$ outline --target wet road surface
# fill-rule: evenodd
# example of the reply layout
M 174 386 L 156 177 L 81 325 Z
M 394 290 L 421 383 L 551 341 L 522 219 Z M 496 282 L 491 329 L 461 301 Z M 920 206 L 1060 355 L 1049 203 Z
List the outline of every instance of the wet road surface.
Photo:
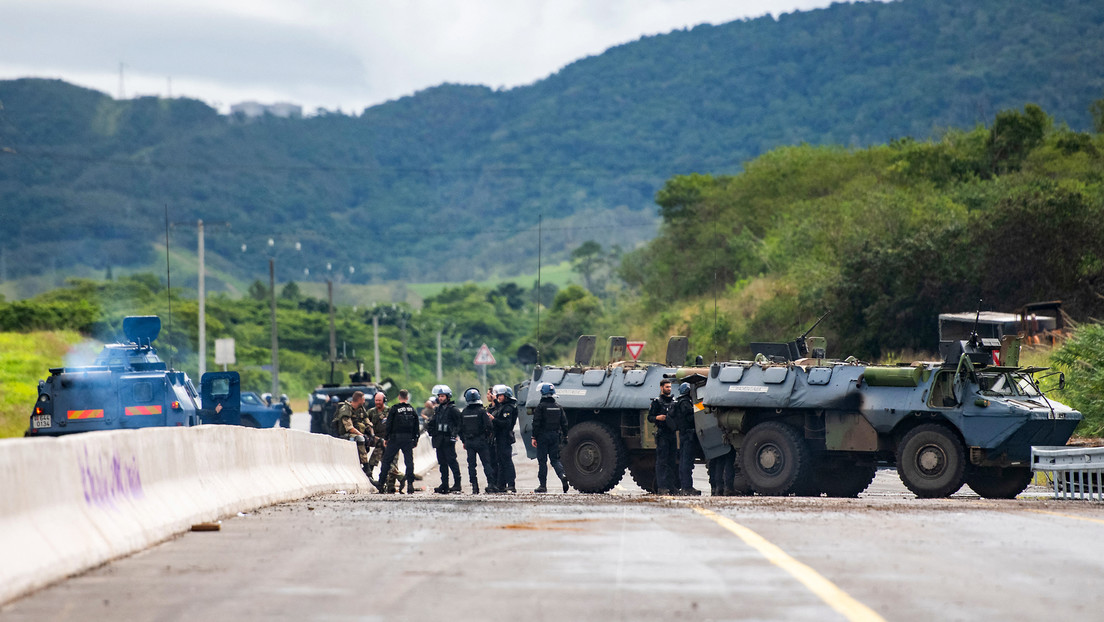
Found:
M 1085 502 L 1058 502 L 1036 487 L 1014 502 L 982 500 L 965 488 L 951 500 L 917 500 L 886 470 L 859 499 L 658 497 L 643 494 L 627 476 L 612 494 L 437 495 L 423 490 L 414 495 L 336 494 L 271 507 L 224 520 L 220 532 L 188 533 L 148 550 L 69 579 L 1 608 L 0 620 L 450 620 L 473 619 L 508 620 L 858 620 L 1097 619 L 1104 607 L 1098 584 L 1104 572 L 1104 506 Z M 536 464 L 518 455 L 519 490 L 530 491 L 536 486 Z M 433 487 L 439 482 L 435 470 L 419 485 Z M 704 467 L 697 468 L 695 481 L 706 488 Z

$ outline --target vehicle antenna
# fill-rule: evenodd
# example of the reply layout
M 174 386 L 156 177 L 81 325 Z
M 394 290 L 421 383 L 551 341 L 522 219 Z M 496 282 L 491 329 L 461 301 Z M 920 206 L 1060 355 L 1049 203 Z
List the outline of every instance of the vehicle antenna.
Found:
M 718 320 L 718 292 L 717 288 L 718 278 L 717 248 L 719 245 L 719 240 L 717 240 L 717 222 L 714 216 L 713 223 L 713 230 L 715 243 L 713 245 L 713 287 L 714 309 L 714 328 L 711 340 L 714 350 L 713 362 L 716 362 L 718 358 L 717 344 Z
M 541 296 L 542 292 L 541 279 L 542 227 L 543 214 L 538 214 L 538 271 L 536 299 L 537 324 L 536 333 L 537 366 L 541 364 L 540 354 L 541 350 L 540 347 L 541 343 L 540 338 L 540 318 Z
M 165 221 L 165 238 L 166 260 L 166 293 L 168 305 L 167 342 L 171 344 L 172 340 L 172 322 L 171 299 L 171 271 L 169 247 L 170 242 L 169 233 L 170 226 L 168 212 L 168 207 L 166 203 L 164 207 Z M 173 348 L 169 349 L 169 369 L 173 369 Z

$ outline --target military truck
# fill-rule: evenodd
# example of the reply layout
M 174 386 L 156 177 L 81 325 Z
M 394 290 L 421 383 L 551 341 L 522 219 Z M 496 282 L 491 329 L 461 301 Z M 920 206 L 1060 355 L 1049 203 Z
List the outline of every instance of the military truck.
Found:
M 158 356 L 152 344 L 159 334 L 161 325 L 158 316 L 133 316 L 123 319 L 124 342 L 106 344 L 92 365 L 52 368 L 49 377 L 39 382 L 37 397 L 25 436 L 55 436 L 88 431 L 137 428 L 156 426 L 189 426 L 203 423 L 242 424 L 240 413 L 240 380 L 237 372 L 210 372 L 201 377 L 201 390 L 197 392 L 186 372 L 170 369 Z
M 895 466 L 904 484 L 920 498 L 946 497 L 967 484 L 982 497 L 1013 498 L 1030 482 L 1030 446 L 1065 444 L 1083 415 L 1046 397 L 1034 377 L 1045 369 L 1018 366 L 1019 342 L 977 338 L 941 343 L 943 360 L 892 366 L 868 365 L 852 358 L 836 360 L 825 358 L 826 342 L 806 334 L 791 342 L 754 344 L 755 359 L 691 367 L 673 367 L 686 351 L 683 338 L 673 338 L 665 365 L 611 363 L 601 368 L 536 368 L 530 383 L 552 382 L 571 423 L 563 459 L 570 482 L 583 492 L 603 492 L 618 484 L 627 465 L 640 487 L 652 490 L 654 447 L 646 420 L 648 402 L 658 393 L 659 378 L 667 377 L 690 383 L 699 408 L 694 421 L 706 460 L 735 448 L 740 472 L 750 490 L 763 495 L 803 495 L 856 496 L 872 482 L 876 468 Z M 538 401 L 529 395 L 525 406 L 532 408 Z
M 364 368 L 363 362 L 358 361 L 356 370 L 348 374 L 350 380 L 348 384 L 334 384 L 334 369 L 331 365 L 330 383 L 320 384 L 313 390 L 308 399 L 308 409 L 311 417 L 310 432 L 339 436 L 338 431 L 333 429 L 331 423 L 341 402 L 348 400 L 357 391 L 363 392 L 370 405 L 376 392 L 385 392 L 392 384 L 390 380 L 385 380 L 382 385 L 372 382 L 371 376 Z

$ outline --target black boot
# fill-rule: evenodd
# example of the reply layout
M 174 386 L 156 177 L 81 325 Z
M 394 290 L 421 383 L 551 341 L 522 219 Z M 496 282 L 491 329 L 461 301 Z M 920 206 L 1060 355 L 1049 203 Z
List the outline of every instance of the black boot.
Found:
M 413 480 L 407 480 L 406 494 L 414 494 L 415 490 L 414 491 Z
M 569 490 L 569 484 L 568 480 L 565 475 L 564 477 L 561 477 L 561 480 L 563 491 L 566 494 Z
M 442 494 L 447 494 L 451 491 L 446 483 L 442 483 L 441 485 L 433 489 L 435 493 Z
M 479 487 L 477 482 L 474 482 L 471 484 L 472 490 L 471 494 L 476 495 L 478 495 L 480 491 Z
M 462 490 L 461 485 L 458 480 L 449 490 L 450 492 L 454 492 L 458 493 L 462 492 Z
M 538 487 L 533 491 L 536 493 L 546 493 L 547 489 L 545 483 L 541 482 Z

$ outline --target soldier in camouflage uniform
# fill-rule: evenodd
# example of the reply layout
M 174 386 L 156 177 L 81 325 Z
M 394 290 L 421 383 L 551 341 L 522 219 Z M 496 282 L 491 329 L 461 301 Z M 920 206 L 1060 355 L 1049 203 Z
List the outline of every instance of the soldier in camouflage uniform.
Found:
M 363 392 L 357 390 L 349 399 L 341 404 L 335 417 L 336 427 L 341 433 L 341 437 L 356 442 L 362 468 L 371 480 L 367 446 L 376 442 L 373 426 L 370 421 L 365 408 L 365 397 Z
M 372 476 L 385 451 L 383 440 L 377 437 L 374 441 L 374 448 L 368 462 L 367 467 L 370 481 L 379 489 L 385 488 L 382 484 L 386 479 L 386 488 L 388 492 L 394 492 L 398 482 L 402 479 L 402 475 L 398 469 L 398 458 L 397 454 L 389 467 L 382 467 L 379 480 L 375 480 Z M 372 425 L 374 430 L 384 430 L 383 423 L 386 417 L 388 409 L 385 404 L 386 395 L 381 391 L 377 391 L 374 396 L 374 407 L 367 411 L 367 415 Z M 384 478 L 384 469 L 390 469 Z

